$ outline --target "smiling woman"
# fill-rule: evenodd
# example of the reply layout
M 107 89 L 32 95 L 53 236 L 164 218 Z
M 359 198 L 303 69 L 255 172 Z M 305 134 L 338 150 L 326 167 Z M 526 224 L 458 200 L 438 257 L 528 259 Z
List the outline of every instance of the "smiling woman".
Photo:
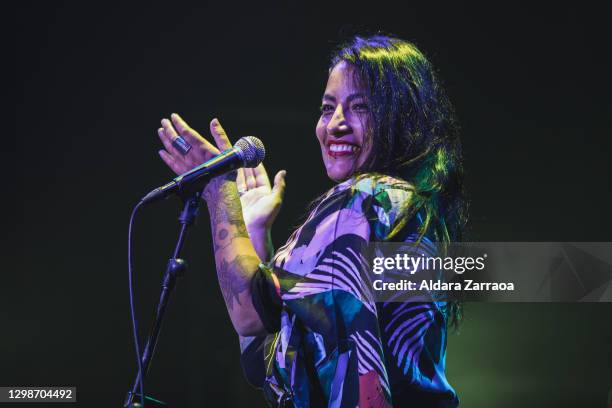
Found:
M 396 38 L 377 36 L 368 38 L 357 37 L 333 56 L 316 132 L 328 176 L 339 184 L 323 195 L 307 219 L 275 253 L 271 247 L 269 231 L 282 203 L 285 171 L 278 172 L 272 186 L 262 165 L 254 169 L 240 169 L 236 174 L 213 179 L 202 194 L 210 210 L 218 278 L 230 318 L 241 340 L 242 359 L 247 379 L 262 389 L 270 406 L 294 407 L 387 407 L 392 406 L 455 407 L 459 399 L 445 377 L 446 328 L 456 314 L 455 305 L 444 302 L 377 303 L 361 272 L 365 261 L 361 251 L 369 242 L 446 242 L 459 239 L 467 216 L 462 184 L 461 149 L 452 109 L 426 58 L 412 44 Z M 159 154 L 175 172 L 184 172 L 232 145 L 216 118 L 210 128 L 216 148 L 174 114 L 171 120 L 163 120 L 159 133 L 166 149 Z M 185 152 L 177 150 L 175 142 L 181 136 L 192 148 Z M 431 244 L 422 250 L 433 256 Z
M 316 128 L 317 137 L 321 146 L 324 163 L 329 177 L 335 181 L 343 181 L 352 175 L 359 168 L 363 165 L 370 152 L 369 144 L 365 144 L 369 112 L 365 90 L 362 83 L 358 82 L 354 66 L 345 61 L 341 61 L 333 67 L 330 73 L 325 91 L 321 108 L 321 116 Z

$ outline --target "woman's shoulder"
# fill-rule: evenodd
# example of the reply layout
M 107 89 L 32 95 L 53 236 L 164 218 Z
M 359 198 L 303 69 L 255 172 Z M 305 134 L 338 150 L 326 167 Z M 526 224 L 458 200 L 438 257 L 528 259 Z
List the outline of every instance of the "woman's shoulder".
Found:
M 406 198 L 410 197 L 414 192 L 414 186 L 406 180 L 396 177 L 384 174 L 374 173 L 366 173 L 354 177 L 349 181 L 353 192 L 358 192 L 368 194 L 373 196 L 377 196 L 381 194 L 389 194 L 400 195 Z
M 406 180 L 388 175 L 375 173 L 365 173 L 353 177 L 343 183 L 339 188 L 343 190 L 354 200 L 365 201 L 383 209 L 385 212 L 394 211 L 399 211 L 399 209 L 408 207 L 413 199 L 415 192 L 414 186 Z
M 345 207 L 364 215 L 369 219 L 378 239 L 388 239 L 397 226 L 403 225 L 412 212 L 415 190 L 413 185 L 407 181 L 393 176 L 375 173 L 366 173 L 354 177 L 344 183 L 343 189 L 350 197 Z

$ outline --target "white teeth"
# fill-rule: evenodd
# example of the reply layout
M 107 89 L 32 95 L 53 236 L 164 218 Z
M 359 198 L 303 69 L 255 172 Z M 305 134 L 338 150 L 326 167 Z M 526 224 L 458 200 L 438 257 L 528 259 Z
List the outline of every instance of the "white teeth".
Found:
M 330 147 L 330 151 L 335 152 L 355 152 L 357 149 L 357 147 L 352 145 L 346 144 L 331 144 Z

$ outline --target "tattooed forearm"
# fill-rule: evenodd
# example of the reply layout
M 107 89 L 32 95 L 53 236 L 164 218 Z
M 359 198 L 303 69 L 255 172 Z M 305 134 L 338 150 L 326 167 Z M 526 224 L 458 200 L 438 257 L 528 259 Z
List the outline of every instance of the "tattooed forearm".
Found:
M 227 306 L 230 311 L 233 309 L 235 303 L 241 306 L 239 294 L 249 289 L 250 281 L 249 277 L 243 276 L 234 276 L 237 274 L 241 275 L 241 271 L 252 269 L 252 265 L 257 265 L 258 261 L 256 257 L 245 255 L 238 255 L 229 263 L 223 258 L 217 268 L 220 287 Z
M 214 252 L 216 253 L 230 245 L 231 245 L 236 238 L 244 238 L 248 239 L 249 237 L 248 233 L 243 233 L 239 225 L 226 223 L 218 224 L 211 222 L 212 226 L 213 238 L 213 244 Z
M 219 283 L 231 320 L 239 334 L 259 333 L 264 329 L 259 316 L 253 306 L 250 289 L 251 280 L 258 269 L 260 260 L 250 239 L 243 219 L 241 206 L 235 180 L 230 180 L 226 177 L 217 177 L 211 181 L 204 191 L 203 196 L 207 203 L 210 215 L 215 259 Z
M 230 244 L 235 237 L 248 238 L 248 233 L 242 215 L 242 211 L 235 181 L 225 178 L 220 177 L 212 180 L 209 186 L 204 190 L 204 197 L 208 204 L 213 235 L 213 243 L 215 252 L 220 249 Z
M 227 183 L 231 185 L 224 186 L 223 189 L 231 190 L 216 200 L 216 202 L 213 209 L 212 218 L 213 225 L 222 226 L 220 225 L 228 224 L 236 226 L 237 232 L 244 236 L 249 237 L 243 220 L 241 204 L 237 192 L 235 183 Z M 233 189 L 236 194 L 231 194 Z

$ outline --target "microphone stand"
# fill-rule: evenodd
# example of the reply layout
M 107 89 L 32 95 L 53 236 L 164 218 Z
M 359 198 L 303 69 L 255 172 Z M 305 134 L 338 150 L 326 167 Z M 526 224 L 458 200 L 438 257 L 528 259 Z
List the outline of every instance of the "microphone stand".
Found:
M 200 193 L 182 196 L 184 207 L 179 217 L 179 221 L 181 225 L 180 231 L 173 255 L 169 260 L 167 264 L 165 273 L 162 281 L 160 298 L 158 304 L 155 319 L 144 350 L 142 356 L 142 369 L 144 373 L 138 371 L 132 388 L 127 394 L 123 407 L 126 408 L 134 408 L 141 407 L 140 402 L 135 401 L 141 394 L 138 394 L 140 378 L 142 376 L 144 381 L 154 353 L 168 301 L 176 282 L 176 279 L 184 274 L 187 268 L 187 263 L 180 256 L 188 227 L 193 224 L 197 216 L 201 201 L 200 198 Z M 145 396 L 145 399 L 166 406 L 163 402 Z

